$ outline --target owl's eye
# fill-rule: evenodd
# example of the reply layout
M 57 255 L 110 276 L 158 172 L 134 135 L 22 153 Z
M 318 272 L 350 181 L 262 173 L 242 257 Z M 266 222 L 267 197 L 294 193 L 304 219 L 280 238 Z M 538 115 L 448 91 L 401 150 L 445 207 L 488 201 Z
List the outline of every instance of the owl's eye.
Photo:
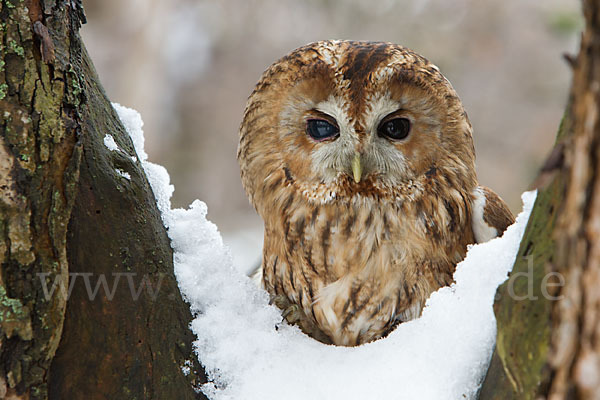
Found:
M 379 126 L 378 131 L 379 135 L 394 140 L 399 140 L 403 139 L 407 137 L 409 133 L 411 125 L 409 120 L 406 118 L 395 118 L 384 122 Z
M 336 126 L 325 120 L 319 119 L 311 119 L 307 121 L 306 127 L 306 131 L 308 135 L 312 138 L 317 141 L 322 141 L 328 139 L 337 137 L 339 134 L 339 128 Z

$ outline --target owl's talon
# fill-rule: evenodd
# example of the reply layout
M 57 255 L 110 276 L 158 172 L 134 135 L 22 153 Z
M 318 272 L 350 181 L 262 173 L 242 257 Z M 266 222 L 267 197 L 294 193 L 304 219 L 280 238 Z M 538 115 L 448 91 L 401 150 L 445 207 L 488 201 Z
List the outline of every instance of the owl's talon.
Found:
M 277 295 L 275 296 L 271 296 L 270 300 L 270 304 L 274 305 L 283 310 L 287 308 L 291 304 L 285 295 Z
M 272 296 L 271 300 L 271 304 L 275 305 L 282 310 L 282 316 L 289 324 L 294 325 L 299 321 L 306 317 L 303 311 L 299 305 L 290 302 L 286 296 L 282 295 L 278 295 L 276 296 Z
M 298 326 L 304 333 L 321 342 L 327 344 L 332 344 L 331 339 L 318 328 L 311 319 L 309 319 L 302 308 L 298 304 L 292 303 L 290 301 L 286 296 L 282 295 L 271 296 L 270 304 L 276 305 L 282 312 L 282 318 L 290 325 Z
M 297 322 L 303 318 L 304 314 L 300 307 L 295 304 L 293 304 L 287 308 L 283 311 L 282 316 L 288 323 L 293 324 Z

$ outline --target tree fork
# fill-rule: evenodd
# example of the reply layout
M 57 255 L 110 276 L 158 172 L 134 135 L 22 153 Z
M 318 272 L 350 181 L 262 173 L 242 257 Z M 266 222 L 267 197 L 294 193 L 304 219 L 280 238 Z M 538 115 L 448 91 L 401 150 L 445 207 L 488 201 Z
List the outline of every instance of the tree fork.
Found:
M 193 388 L 207 380 L 192 350 L 193 336 L 188 328 L 191 317 L 189 309 L 182 299 L 173 274 L 172 251 L 149 185 L 130 140 L 101 86 L 77 31 L 85 20 L 80 0 L 0 0 L 0 109 L 1 113 L 0 149 L 0 398 L 26 399 L 131 398 L 205 398 Z M 122 151 L 111 151 L 102 143 L 106 133 L 113 136 Z M 88 290 L 97 286 L 103 277 L 115 293 L 104 292 L 101 285 L 95 295 Z M 119 175 L 116 168 L 129 172 L 131 181 Z M 144 281 L 155 290 L 139 290 Z M 118 276 L 126 276 L 115 285 Z

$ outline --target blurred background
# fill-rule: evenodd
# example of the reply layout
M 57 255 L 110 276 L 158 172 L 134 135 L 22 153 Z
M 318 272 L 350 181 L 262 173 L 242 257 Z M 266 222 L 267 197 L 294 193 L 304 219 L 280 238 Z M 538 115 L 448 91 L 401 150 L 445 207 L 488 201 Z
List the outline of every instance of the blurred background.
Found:
M 241 185 L 236 155 L 238 132 L 246 99 L 262 72 L 273 62 L 291 50 L 309 42 L 324 39 L 351 39 L 395 42 L 411 48 L 435 63 L 452 83 L 464 103 L 473 126 L 479 181 L 499 192 L 516 214 L 521 209 L 520 194 L 528 187 L 552 145 L 567 98 L 571 74 L 561 54 L 576 52 L 580 27 L 580 2 L 573 0 L 343 0 L 83 0 L 88 20 L 81 33 L 110 100 L 139 110 L 145 123 L 146 149 L 150 160 L 167 167 L 175 188 L 173 207 L 185 207 L 197 198 L 207 202 L 210 220 L 216 223 L 233 253 L 236 266 L 245 270 L 260 260 L 262 237 L 262 222 L 249 204 Z

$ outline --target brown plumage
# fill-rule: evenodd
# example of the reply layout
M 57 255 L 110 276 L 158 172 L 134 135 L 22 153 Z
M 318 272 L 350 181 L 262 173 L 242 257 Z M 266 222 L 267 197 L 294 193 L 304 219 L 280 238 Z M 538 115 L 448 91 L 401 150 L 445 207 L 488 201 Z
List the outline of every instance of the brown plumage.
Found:
M 295 307 L 304 314 L 303 330 L 310 323 L 332 343 L 339 345 L 358 345 L 386 335 L 396 324 L 418 317 L 426 300 L 433 291 L 452 282 L 455 266 L 465 255 L 468 244 L 487 240 L 501 233 L 514 219 L 503 201 L 489 189 L 478 186 L 474 168 L 474 150 L 469 120 L 453 88 L 434 65 L 408 49 L 390 43 L 323 41 L 299 48 L 272 65 L 263 75 L 248 101 L 241 127 L 238 154 L 243 185 L 266 227 L 261 271 L 263 287 L 286 308 Z

